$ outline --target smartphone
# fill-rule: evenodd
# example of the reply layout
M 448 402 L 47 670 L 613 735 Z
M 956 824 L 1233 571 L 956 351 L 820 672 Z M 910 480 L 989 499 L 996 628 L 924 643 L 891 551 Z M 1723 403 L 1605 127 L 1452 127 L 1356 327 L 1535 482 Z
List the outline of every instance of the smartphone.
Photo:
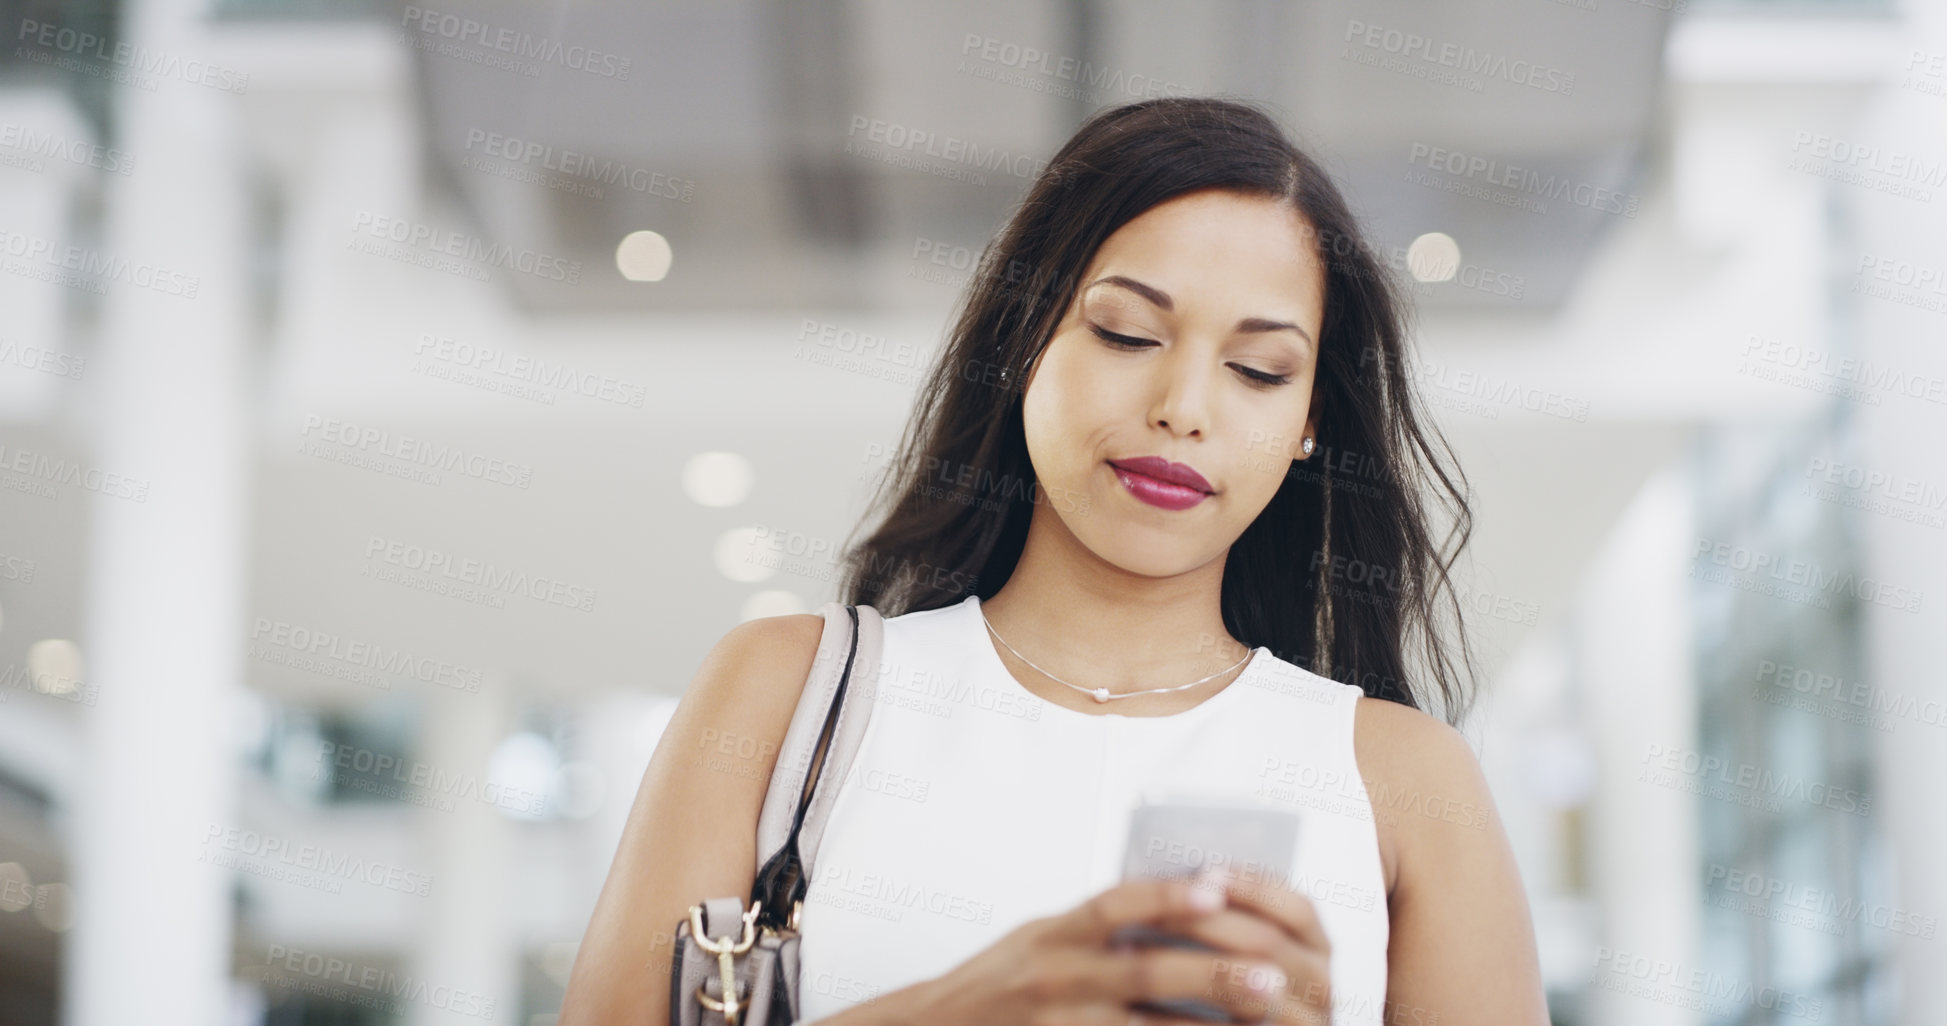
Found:
M 1296 849 L 1299 815 L 1297 811 L 1254 805 L 1182 800 L 1139 804 L 1132 812 L 1123 865 L 1122 879 L 1194 877 L 1207 866 L 1225 866 L 1233 876 L 1255 881 L 1282 882 L 1288 878 Z M 1163 946 L 1215 951 L 1209 944 L 1144 925 L 1119 929 L 1112 941 L 1118 945 Z M 1239 1022 L 1224 1008 L 1195 998 L 1138 1004 L 1138 1009 L 1217 1022 Z

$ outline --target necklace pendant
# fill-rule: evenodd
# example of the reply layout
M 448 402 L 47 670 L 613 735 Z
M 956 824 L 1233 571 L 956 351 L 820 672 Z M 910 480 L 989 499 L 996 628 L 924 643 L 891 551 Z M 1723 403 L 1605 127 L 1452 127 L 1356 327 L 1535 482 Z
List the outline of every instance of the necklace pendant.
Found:
M 1092 691 L 1092 695 L 1096 702 L 1101 703 L 1106 703 L 1110 698 L 1110 692 L 1105 688 L 1097 688 Z

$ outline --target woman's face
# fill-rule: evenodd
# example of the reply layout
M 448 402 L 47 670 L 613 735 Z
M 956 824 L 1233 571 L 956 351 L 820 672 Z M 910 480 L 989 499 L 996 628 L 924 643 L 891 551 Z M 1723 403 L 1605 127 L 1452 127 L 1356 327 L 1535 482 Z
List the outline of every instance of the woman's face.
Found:
M 1132 573 L 1159 577 L 1184 573 L 1222 555 L 1273 498 L 1311 429 L 1311 397 L 1324 304 L 1324 276 L 1302 216 L 1287 203 L 1223 190 L 1201 190 L 1157 205 L 1124 225 L 1101 244 L 1048 345 L 1029 369 L 1023 403 L 1025 440 L 1049 509 L 1092 553 Z M 1187 466 L 1204 480 L 1192 489 L 1165 483 L 1141 471 L 1146 456 Z

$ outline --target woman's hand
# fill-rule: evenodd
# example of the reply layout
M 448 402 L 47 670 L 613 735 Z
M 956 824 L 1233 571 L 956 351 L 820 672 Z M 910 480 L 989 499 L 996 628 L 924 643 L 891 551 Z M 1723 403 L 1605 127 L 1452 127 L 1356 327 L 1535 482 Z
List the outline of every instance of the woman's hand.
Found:
M 1221 874 L 1209 882 L 1229 897 L 1224 910 L 1185 921 L 1176 931 L 1220 949 L 1234 966 L 1224 982 L 1234 988 L 1244 982 L 1251 966 L 1270 964 L 1281 974 L 1268 998 L 1260 996 L 1248 1020 L 1270 1023 L 1323 1026 L 1331 1021 L 1330 945 L 1309 896 L 1276 883 Z
M 1270 926 L 1253 911 L 1223 908 L 1223 892 L 1207 882 L 1145 879 L 1125 882 L 1101 892 L 1068 912 L 1024 923 L 943 976 L 896 991 L 826 1021 L 839 1024 L 891 1021 L 943 1026 L 989 1026 L 1000 1023 L 1034 1026 L 1207 1026 L 1207 1021 L 1134 1010 L 1133 1005 L 1169 999 L 1196 999 L 1228 1010 L 1240 1021 L 1254 1022 L 1269 1013 L 1271 1022 L 1304 1022 L 1293 999 L 1276 995 L 1288 985 L 1324 984 L 1325 953 Z M 1145 925 L 1259 953 L 1251 955 L 1160 947 L 1136 949 L 1111 947 L 1111 938 L 1121 927 Z M 1302 925 L 1303 921 L 1275 900 L 1263 906 Z

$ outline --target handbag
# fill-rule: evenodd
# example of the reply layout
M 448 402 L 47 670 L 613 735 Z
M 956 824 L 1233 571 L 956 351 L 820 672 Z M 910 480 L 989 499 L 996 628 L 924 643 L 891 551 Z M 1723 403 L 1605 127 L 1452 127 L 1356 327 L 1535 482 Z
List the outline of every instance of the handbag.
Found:
M 837 784 L 819 790 L 815 784 L 828 776 L 842 783 L 861 742 L 874 703 L 884 620 L 871 605 L 843 605 L 834 601 L 820 609 L 825 621 L 819 649 L 776 760 L 758 822 L 757 869 L 748 905 L 737 895 L 707 899 L 691 907 L 675 931 L 675 951 L 671 963 L 670 1026 L 784 1026 L 797 1022 L 802 1007 L 799 990 L 799 917 L 820 841 L 838 792 Z

